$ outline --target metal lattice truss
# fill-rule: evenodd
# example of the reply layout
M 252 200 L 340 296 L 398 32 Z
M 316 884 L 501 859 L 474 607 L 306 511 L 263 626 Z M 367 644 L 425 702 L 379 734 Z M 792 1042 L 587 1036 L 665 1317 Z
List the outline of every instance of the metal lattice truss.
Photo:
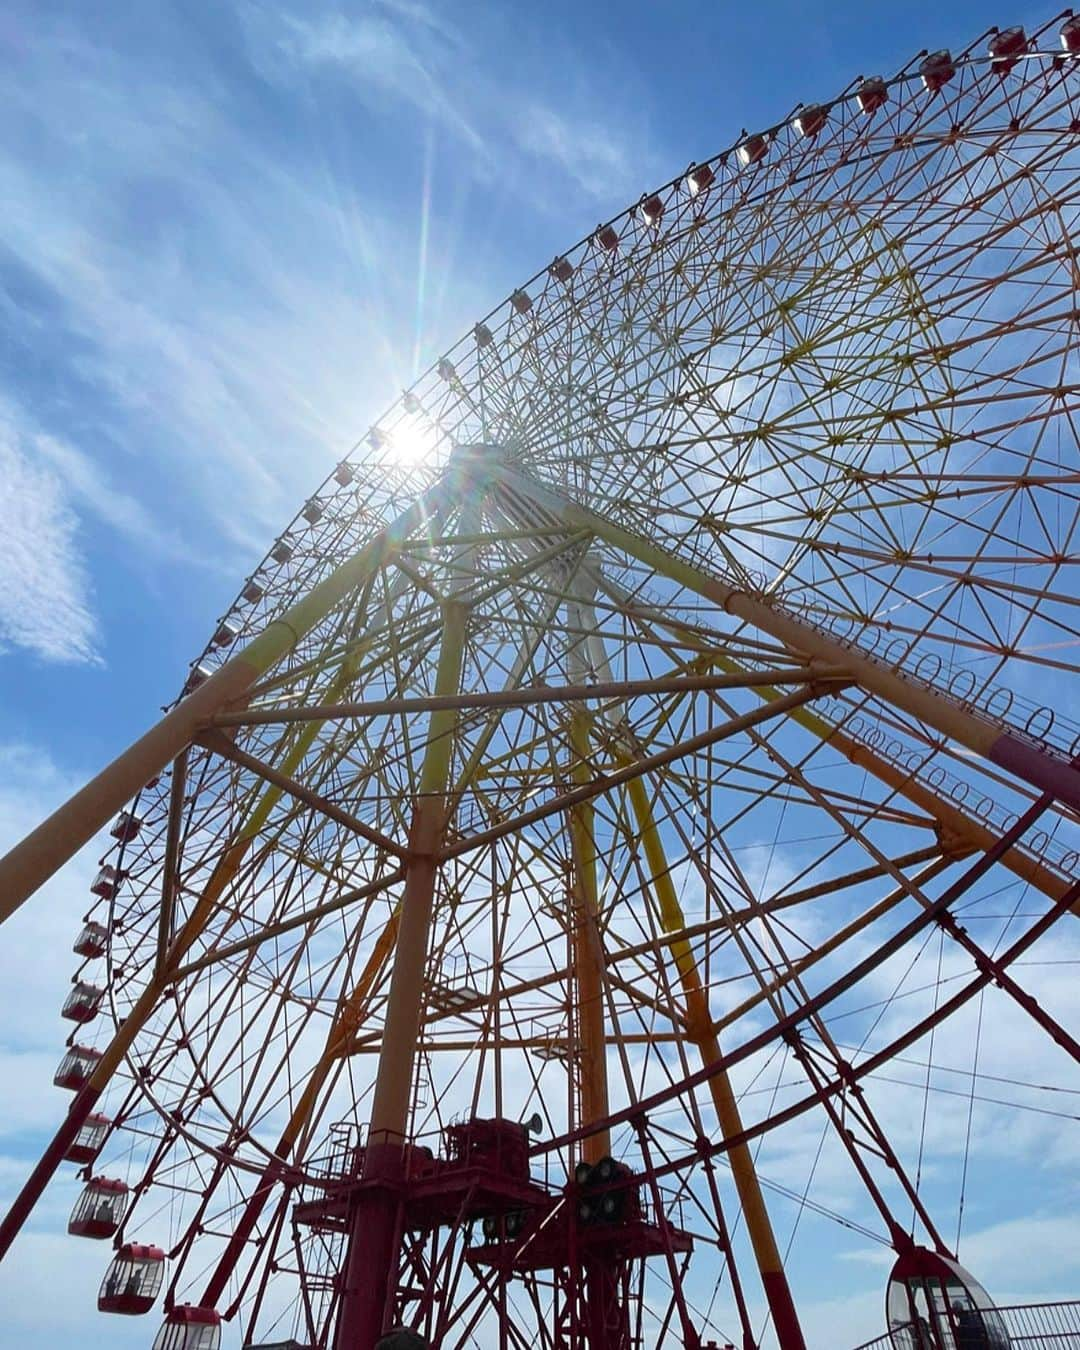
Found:
M 294 1230 L 293 1205 L 325 1183 L 330 1127 L 399 1135 L 434 1148 L 454 1118 L 542 1115 L 533 1173 L 561 1186 L 577 1160 L 611 1152 L 651 1180 L 648 1201 L 694 1241 L 632 1271 L 645 1344 L 682 1344 L 688 1325 L 719 1339 L 751 1324 L 738 1274 L 783 1277 L 763 1198 L 791 1194 L 768 1170 L 809 1119 L 825 1129 L 866 1196 L 847 1227 L 892 1242 L 913 1210 L 923 1240 L 941 1242 L 926 1191 L 909 1180 L 912 1146 L 895 1096 L 876 1109 L 874 1081 L 989 989 L 1067 1057 L 1077 1050 L 1060 1016 L 1010 970 L 1077 901 L 1077 631 L 1076 226 L 1080 187 L 1074 62 L 1034 48 L 1006 73 L 969 54 L 935 95 L 905 70 L 870 117 L 848 89 L 807 136 L 795 119 L 671 183 L 553 263 L 424 376 L 314 496 L 245 585 L 152 744 L 162 771 L 133 801 L 138 831 L 109 857 L 121 881 L 89 916 L 108 930 L 106 1009 L 93 1027 L 114 1106 L 113 1152 L 126 1151 L 134 1192 L 121 1235 L 169 1245 L 171 1295 L 242 1316 L 249 1340 L 283 1327 L 323 1345 L 333 1319 L 343 1235 Z M 553 1275 L 514 1285 L 468 1262 L 465 1231 L 456 1242 L 415 1234 L 404 1257 L 421 1306 L 427 1332 L 443 1345 L 484 1344 L 485 1317 L 496 1317 L 506 1344 L 554 1345 L 576 1293 Z M 391 981 L 412 982 L 415 1019 L 391 1110 L 386 1047 L 397 1034 Z M 93 789 L 112 811 L 148 776 L 142 751 Z M 404 938 L 428 880 L 431 921 Z

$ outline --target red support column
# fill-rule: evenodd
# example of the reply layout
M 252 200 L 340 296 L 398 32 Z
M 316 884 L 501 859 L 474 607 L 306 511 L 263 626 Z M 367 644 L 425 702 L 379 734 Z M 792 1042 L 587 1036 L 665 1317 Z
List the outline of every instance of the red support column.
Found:
M 409 858 L 401 903 L 396 947 L 365 1154 L 363 1176 L 352 1216 L 335 1339 L 336 1350 L 371 1350 L 382 1333 L 393 1301 L 399 1259 L 398 1214 L 405 1165 L 404 1148 L 416 1047 L 419 1036 L 427 967 L 427 952 L 438 871 L 435 855 L 444 836 L 447 817 L 447 790 L 457 714 L 452 708 L 432 713 L 409 841 Z M 454 600 L 445 602 L 442 643 L 435 691 L 438 695 L 458 693 L 464 657 L 468 607 Z

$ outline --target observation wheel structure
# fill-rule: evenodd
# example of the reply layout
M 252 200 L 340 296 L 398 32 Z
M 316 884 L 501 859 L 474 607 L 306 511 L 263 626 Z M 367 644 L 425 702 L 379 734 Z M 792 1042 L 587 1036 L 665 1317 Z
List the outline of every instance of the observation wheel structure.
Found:
M 365 1350 L 399 1326 L 435 1347 L 804 1346 L 798 1311 L 820 1235 L 835 1222 L 893 1248 L 905 1271 L 953 1268 L 963 1140 L 944 1139 L 930 1082 L 935 1035 L 967 1047 L 969 1137 L 980 1036 L 1000 1021 L 1053 1051 L 1064 1082 L 1078 1057 L 1065 1006 L 1032 989 L 1030 969 L 1076 920 L 1080 796 L 1075 574 L 1080 486 L 1076 440 L 1080 25 L 1066 17 L 1034 33 L 990 31 L 961 53 L 922 53 L 891 79 L 861 79 L 646 195 L 525 284 L 410 389 L 311 498 L 242 588 L 165 719 L 0 864 L 7 913 L 110 820 L 114 821 L 65 1014 L 75 1025 L 57 1082 L 74 1093 L 70 1113 L 3 1225 L 4 1250 L 65 1158 L 86 1170 L 72 1231 L 116 1246 L 99 1304 L 107 1312 L 164 1312 L 163 1350 L 284 1343 Z M 820 1157 L 858 1184 L 859 1206 L 838 1216 L 813 1176 Z M 928 1088 L 884 1088 L 913 1059 Z

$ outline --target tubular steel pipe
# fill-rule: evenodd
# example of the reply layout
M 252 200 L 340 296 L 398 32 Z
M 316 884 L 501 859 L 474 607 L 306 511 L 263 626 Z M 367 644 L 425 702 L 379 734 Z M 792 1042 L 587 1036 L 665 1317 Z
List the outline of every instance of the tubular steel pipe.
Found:
M 592 799 L 642 774 L 704 749 L 801 706 L 813 699 L 831 691 L 836 685 L 814 683 L 791 691 L 753 711 L 734 718 L 722 726 L 705 731 L 583 785 L 569 789 L 555 799 L 444 848 L 440 856 L 444 861 L 486 846 L 495 840 L 556 813 L 569 809 L 580 802 Z
M 333 1064 L 354 1035 L 364 1004 L 396 938 L 398 910 L 395 911 L 378 938 L 355 987 L 332 1023 L 325 1047 L 294 1110 L 280 1137 L 274 1156 L 268 1160 L 203 1293 L 199 1306 L 214 1308 L 227 1287 L 265 1205 L 278 1181 L 286 1174 L 288 1161 L 299 1138 L 309 1122 L 317 1099 Z
M 397 520 L 269 626 L 248 645 L 0 861 L 0 921 L 9 916 L 154 775 L 188 747 L 198 728 L 223 706 L 237 699 L 340 601 L 378 568 L 442 497 L 441 489 L 433 489 L 399 516 Z M 87 1083 L 77 1094 L 67 1116 L 0 1224 L 0 1261 L 34 1207 L 70 1145 L 154 1009 L 163 988 L 208 921 L 224 891 L 235 877 L 257 828 L 255 816 L 221 857 L 200 899 L 168 949 L 168 957 L 119 1026 Z
M 156 775 L 186 749 L 201 728 L 228 705 L 239 702 L 260 677 L 290 651 L 336 605 L 378 568 L 433 507 L 441 489 L 434 489 L 420 498 L 362 549 L 287 610 L 165 716 L 0 860 L 0 924 L 87 842 Z
M 649 540 L 616 525 L 506 463 L 499 464 L 500 479 L 568 524 L 591 530 L 595 536 L 722 608 L 726 612 L 777 639 L 788 648 L 848 674 L 857 684 L 1040 790 L 1080 811 L 1080 774 L 1073 766 L 957 706 L 954 702 L 807 625 L 768 603 L 697 569 Z
M 335 1336 L 335 1350 L 370 1350 L 384 1329 L 396 1284 L 400 1222 L 398 1189 L 404 1174 L 404 1149 L 413 1069 L 420 1029 L 429 938 L 439 866 L 438 851 L 447 824 L 447 800 L 457 711 L 449 708 L 431 713 L 409 840 L 409 855 L 397 929 L 394 965 L 389 989 L 363 1168 L 364 1185 L 353 1204 Z M 458 694 L 464 665 L 469 607 L 452 597 L 444 603 L 442 639 L 435 682 L 436 696 Z M 463 530 L 471 534 L 479 509 L 479 495 L 467 504 Z
M 853 986 L 949 909 L 1047 809 L 1052 794 L 1044 794 L 989 851 L 974 860 L 963 876 L 877 948 L 783 1018 L 721 1057 L 720 1062 L 691 1074 L 680 1083 L 659 1090 L 646 1099 L 613 1114 L 604 1124 L 608 1129 L 633 1121 L 707 1082 L 714 1074 L 730 1069 L 796 1028 L 801 1021 L 821 1010 Z M 987 964 L 967 987 L 891 1045 L 849 1071 L 852 1083 L 869 1072 L 868 1064 L 878 1065 L 910 1044 L 995 977 L 995 969 L 1004 970 L 1080 898 L 1080 880 L 1072 885 L 1005 953 Z M 734 1141 L 712 1148 L 713 1153 L 723 1152 L 734 1143 L 749 1141 L 773 1126 L 801 1114 L 818 1100 L 816 1095 L 777 1114 L 771 1121 L 749 1128 Z M 585 1131 L 569 1131 L 529 1150 L 534 1155 L 572 1146 Z
M 860 741 L 825 720 L 808 707 L 791 712 L 792 720 L 840 752 L 852 763 L 866 771 L 925 812 L 960 843 L 984 851 L 993 847 L 997 838 L 986 826 L 928 787 L 909 771 L 883 758 Z M 1034 857 L 1013 846 L 1002 855 L 1001 864 L 1052 900 L 1059 900 L 1069 883 Z M 728 672 L 737 672 L 744 669 L 724 651 L 706 648 L 699 633 L 690 634 L 704 657 Z M 602 587 L 622 605 L 630 599 L 623 590 L 605 576 L 601 576 Z M 653 620 L 673 632 L 686 631 L 681 624 L 652 612 Z M 778 696 L 777 691 L 761 686 L 755 686 L 761 697 L 768 701 Z M 1074 906 L 1074 912 L 1080 912 L 1080 906 Z
M 568 819 L 573 866 L 573 950 L 575 1007 L 580 1088 L 580 1120 L 585 1123 L 604 1119 L 609 1113 L 605 1023 L 603 994 L 604 964 L 597 925 L 599 908 L 595 812 L 591 798 L 569 808 Z M 587 784 L 592 776 L 591 755 L 592 710 L 578 705 L 571 712 L 569 732 L 572 780 L 579 785 Z M 582 1160 L 594 1164 L 610 1152 L 610 1134 L 602 1129 L 582 1142 Z M 581 643 L 573 643 L 566 656 L 570 674 L 576 685 L 584 684 L 585 668 Z M 581 607 L 575 603 L 570 613 L 577 616 L 577 628 L 582 628 Z
M 902 1053 L 995 980 L 992 971 L 980 971 L 970 982 L 936 1009 L 860 1064 L 849 1066 L 843 1081 L 833 1080 L 821 1089 L 748 1128 L 736 1139 L 710 1145 L 694 1154 L 667 1162 L 656 1171 L 658 1176 L 684 1172 L 697 1157 L 720 1155 L 739 1143 L 747 1143 L 796 1118 L 820 1103 L 822 1092 L 832 1096 L 855 1085 Z M 997 960 L 997 965 L 1003 969 L 1028 950 L 1080 897 L 1079 881 Z M 620 1119 L 611 1118 L 606 1124 L 610 1127 L 625 1120 L 633 1120 L 639 1111 L 647 1112 L 703 1080 L 703 1074 L 695 1074 L 673 1089 L 664 1089 L 634 1109 L 634 1114 L 620 1112 Z M 785 1030 L 804 1016 L 804 1009 L 798 1009 L 782 1023 Z M 753 1050 L 741 1047 L 726 1058 L 728 1066 Z M 536 1153 L 566 1145 L 565 1136 L 532 1151 Z
M 204 748 L 261 778 L 283 793 L 289 795 L 373 845 L 400 860 L 407 856 L 404 847 L 282 771 L 239 748 L 223 733 L 214 728 L 200 732 L 197 743 Z
M 664 933 L 677 934 L 672 941 L 672 951 L 686 1003 L 689 1039 L 697 1046 L 703 1066 L 716 1068 L 707 1081 L 724 1139 L 736 1137 L 743 1133 L 741 1114 L 711 1019 L 711 1013 L 690 943 L 682 934 L 687 924 L 676 894 L 662 840 L 642 776 L 629 781 L 628 793 L 648 867 Z M 805 1350 L 805 1342 L 749 1146 L 742 1144 L 729 1149 L 729 1162 L 762 1283 L 781 1350 Z
M 828 673 L 806 664 L 769 670 L 720 675 L 686 674 L 630 681 L 606 681 L 560 687 L 546 685 L 452 695 L 377 700 L 302 708 L 275 707 L 249 709 L 218 714 L 210 721 L 214 727 L 232 727 L 422 713 L 453 708 L 465 710 L 524 706 L 542 703 L 624 699 L 653 694 L 711 691 L 767 685 L 795 684 Z

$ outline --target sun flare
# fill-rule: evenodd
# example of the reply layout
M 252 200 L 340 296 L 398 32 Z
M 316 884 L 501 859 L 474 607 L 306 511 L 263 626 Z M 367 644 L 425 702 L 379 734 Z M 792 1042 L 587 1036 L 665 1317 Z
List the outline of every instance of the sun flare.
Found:
M 434 428 L 425 419 L 414 413 L 406 413 L 388 435 L 388 448 L 394 461 L 403 465 L 417 465 L 430 459 L 435 453 L 437 438 Z

